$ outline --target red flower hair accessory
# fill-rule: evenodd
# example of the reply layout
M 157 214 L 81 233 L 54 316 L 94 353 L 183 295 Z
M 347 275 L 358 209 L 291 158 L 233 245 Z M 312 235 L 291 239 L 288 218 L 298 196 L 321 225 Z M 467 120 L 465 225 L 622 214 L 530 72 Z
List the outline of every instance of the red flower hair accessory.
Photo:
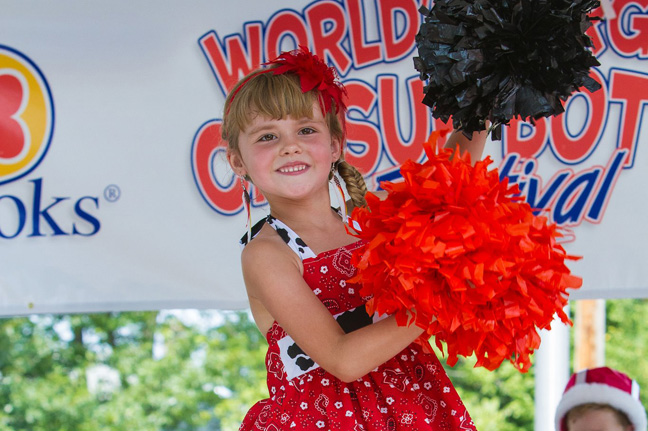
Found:
M 316 89 L 320 92 L 320 105 L 324 114 L 332 111 L 332 102 L 335 102 L 336 109 L 335 113 L 346 112 L 346 106 L 343 99 L 346 95 L 346 90 L 343 85 L 339 82 L 337 74 L 334 68 L 329 66 L 316 55 L 312 53 L 304 46 L 300 45 L 299 48 L 288 52 L 284 52 L 276 58 L 263 64 L 276 66 L 268 70 L 275 75 L 279 75 L 289 73 L 294 73 L 299 77 L 301 89 L 303 93 Z
M 415 324 L 427 330 L 418 341 L 429 350 L 428 337 L 434 336 L 438 347 L 443 351 L 442 340 L 447 348 L 449 365 L 453 366 L 459 356 L 477 356 L 477 364 L 493 371 L 506 359 L 521 371 L 527 371 L 531 365 L 530 356 L 541 344 L 537 328 L 549 328 L 556 313 L 563 322 L 571 323 L 562 308 L 567 304 L 568 288 L 578 288 L 583 280 L 571 274 L 564 261 L 576 258 L 567 254 L 557 240 L 561 235 L 556 224 L 548 224 L 546 217 L 534 215 L 533 209 L 518 196 L 518 186 L 509 186 L 507 179 L 500 181 L 498 171 L 486 169 L 491 162 L 488 158 L 471 166 L 468 154 L 453 156 L 451 149 L 435 154 L 432 144 L 441 133 L 435 132 L 424 145 L 428 160 L 421 164 L 409 160 L 401 166 L 402 182 L 380 184 L 389 194 L 384 201 L 369 192 L 366 198 L 369 208 L 355 208 L 350 218 L 360 226 L 356 236 L 366 240 L 366 244 L 355 251 L 351 259 L 358 272 L 351 281 L 362 283 L 361 295 L 373 297 L 367 304 L 368 313 L 394 314 L 400 326 L 412 323 L 409 314 L 413 309 Z

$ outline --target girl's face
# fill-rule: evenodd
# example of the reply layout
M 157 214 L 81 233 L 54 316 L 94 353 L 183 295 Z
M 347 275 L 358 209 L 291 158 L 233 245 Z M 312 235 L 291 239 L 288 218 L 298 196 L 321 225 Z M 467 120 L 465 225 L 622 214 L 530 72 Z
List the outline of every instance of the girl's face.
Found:
M 269 201 L 278 198 L 296 200 L 311 196 L 317 192 L 328 191 L 328 177 L 332 164 L 340 157 L 341 143 L 338 139 L 332 137 L 318 103 L 313 104 L 313 118 L 297 118 L 289 117 L 279 120 L 257 115 L 239 135 L 239 154 L 228 152 L 228 159 L 236 175 L 247 175 Z

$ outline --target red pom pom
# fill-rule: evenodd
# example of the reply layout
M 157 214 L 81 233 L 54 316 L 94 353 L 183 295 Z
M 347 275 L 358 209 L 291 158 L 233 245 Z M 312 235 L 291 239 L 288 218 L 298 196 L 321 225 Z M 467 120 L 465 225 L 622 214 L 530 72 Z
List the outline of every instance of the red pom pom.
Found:
M 395 314 L 400 325 L 408 324 L 408 311 L 415 310 L 415 323 L 436 339 L 437 346 L 443 351 L 441 340 L 446 343 L 449 365 L 455 365 L 458 356 L 476 355 L 478 365 L 493 371 L 506 359 L 524 373 L 531 366 L 529 357 L 541 344 L 537 329 L 549 328 L 555 313 L 566 323 L 571 323 L 563 309 L 567 302 L 567 289 L 580 287 L 582 279 L 572 275 L 565 265 L 565 259 L 578 259 L 567 254 L 557 240 L 561 235 L 556 224 L 548 225 L 546 217 L 534 215 L 529 205 L 516 196 L 519 192 L 517 186 L 508 186 L 508 179 L 500 180 L 497 170 L 488 170 L 489 158 L 471 165 L 468 154 L 452 156 L 451 149 L 434 155 L 431 141 L 440 135 L 436 132 L 425 145 L 428 161 L 422 164 L 408 161 L 400 168 L 404 182 L 380 184 L 389 194 L 384 201 L 371 194 L 367 195 L 368 208 L 355 208 L 351 216 L 361 229 L 356 235 L 368 242 L 352 256 L 358 272 L 353 281 L 362 283 L 361 294 L 372 297 L 367 306 L 369 312 Z M 420 341 L 428 344 L 424 333 Z

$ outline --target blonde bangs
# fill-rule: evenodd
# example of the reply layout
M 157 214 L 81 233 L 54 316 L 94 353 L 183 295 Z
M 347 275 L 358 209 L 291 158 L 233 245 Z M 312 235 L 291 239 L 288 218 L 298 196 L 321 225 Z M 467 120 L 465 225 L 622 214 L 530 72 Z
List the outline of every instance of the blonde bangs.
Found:
M 226 102 L 226 110 L 224 118 L 223 138 L 229 141 L 237 136 L 239 131 L 244 130 L 258 114 L 273 119 L 282 119 L 290 116 L 294 118 L 313 117 L 313 104 L 317 97 L 315 92 L 302 93 L 297 76 L 291 75 L 274 75 L 269 71 L 268 73 L 259 73 L 248 80 L 242 79 L 238 92 L 232 91 Z
M 231 149 L 238 151 L 238 137 L 240 132 L 250 125 L 254 118 L 258 115 L 274 119 L 313 117 L 313 107 L 320 94 L 317 90 L 302 93 L 298 75 L 292 74 L 275 75 L 271 72 L 266 72 L 264 68 L 262 72 L 256 71 L 241 79 L 228 96 L 226 100 L 221 135 Z M 325 115 L 326 121 L 332 136 L 344 140 L 344 112 L 339 115 L 334 114 L 336 107 L 333 101 L 333 109 Z

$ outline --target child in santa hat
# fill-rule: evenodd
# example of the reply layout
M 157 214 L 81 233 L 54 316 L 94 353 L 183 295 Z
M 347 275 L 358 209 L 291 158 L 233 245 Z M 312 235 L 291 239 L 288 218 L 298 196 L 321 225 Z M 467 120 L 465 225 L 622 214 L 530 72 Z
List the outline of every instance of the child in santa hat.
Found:
M 572 375 L 566 387 L 557 409 L 555 418 L 557 431 L 647 431 L 647 420 L 646 411 L 639 399 L 639 385 L 622 372 L 605 367 L 582 370 Z

